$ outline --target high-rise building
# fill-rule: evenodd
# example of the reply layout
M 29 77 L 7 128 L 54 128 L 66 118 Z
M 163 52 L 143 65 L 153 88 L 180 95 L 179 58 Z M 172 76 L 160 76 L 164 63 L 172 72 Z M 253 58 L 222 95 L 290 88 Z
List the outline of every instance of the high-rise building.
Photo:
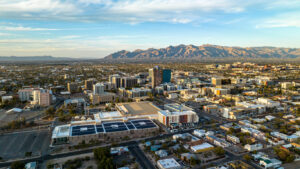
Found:
M 39 94 L 39 105 L 44 106 L 50 106 L 52 101 L 52 96 L 50 92 L 46 90 L 41 90 Z
M 52 102 L 52 95 L 49 90 L 39 89 L 38 90 L 34 90 L 33 93 L 33 101 L 31 101 L 31 104 L 35 105 L 46 106 L 50 106 Z
M 104 88 L 105 88 L 104 84 L 100 83 L 96 83 L 98 84 L 93 85 L 93 94 L 96 95 L 98 94 L 99 95 L 104 93 Z
M 19 97 L 20 101 L 28 101 L 32 100 L 32 96 L 34 89 L 32 88 L 29 88 L 25 89 L 20 89 L 18 92 Z
M 78 88 L 78 87 L 77 83 L 75 83 L 71 82 L 73 83 L 68 83 L 67 86 L 69 92 L 72 93 L 76 92 Z
M 94 79 L 87 79 L 89 80 L 85 80 L 85 89 L 90 90 L 94 89 L 93 88 L 93 85 L 95 81 Z
M 118 75 L 112 75 L 114 76 L 110 76 L 110 78 L 109 78 L 111 83 L 113 84 L 115 88 L 117 88 L 121 87 L 121 77 Z
M 169 69 L 163 69 L 162 74 L 162 83 L 167 83 L 171 82 L 171 70 Z
M 162 83 L 162 72 L 160 68 L 161 67 L 155 66 L 154 68 L 150 69 L 149 70 L 149 74 L 151 78 L 152 84 L 152 88 L 154 88 L 160 84 Z
M 121 80 L 121 87 L 126 88 L 131 88 L 137 85 L 137 78 L 133 77 L 122 77 Z

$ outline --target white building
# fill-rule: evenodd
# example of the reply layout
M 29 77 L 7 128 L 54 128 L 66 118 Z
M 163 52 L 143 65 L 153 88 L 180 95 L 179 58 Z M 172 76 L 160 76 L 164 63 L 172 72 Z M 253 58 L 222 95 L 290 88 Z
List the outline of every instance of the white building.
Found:
M 280 103 L 267 98 L 258 98 L 257 101 L 257 103 L 265 105 L 268 107 L 280 107 Z
M 13 99 L 13 96 L 3 96 L 1 97 L 2 101 L 2 102 L 9 101 Z
M 274 158 L 275 159 L 261 158 L 259 162 L 259 164 L 263 166 L 265 168 L 279 167 L 282 163 L 281 161 Z
M 204 130 L 195 129 L 193 132 L 193 134 L 199 137 L 200 137 L 200 138 L 205 136 L 206 131 Z
M 281 88 L 285 89 L 289 89 L 290 87 L 294 86 L 294 83 L 292 82 L 282 82 L 281 84 Z
M 158 168 L 161 169 L 180 169 L 182 168 L 180 164 L 173 158 L 169 158 L 169 159 L 158 160 L 157 163 Z
M 251 144 L 247 144 L 243 147 L 247 150 L 250 151 L 250 152 L 259 150 L 263 148 L 263 145 L 261 144 L 255 144 L 249 145 Z
M 18 92 L 19 97 L 20 101 L 30 101 L 32 98 L 31 99 L 33 91 L 35 89 L 29 88 L 25 89 L 20 89 Z
M 178 94 L 176 93 L 169 93 L 168 95 L 168 99 L 174 99 L 178 98 Z
M 198 144 L 200 145 L 191 146 L 190 148 L 193 152 L 197 153 L 213 149 L 214 147 L 214 146 L 210 144 L 205 142 L 206 143 Z
M 105 88 L 104 84 L 100 83 L 96 83 L 98 84 L 93 85 L 93 93 L 94 95 L 98 94 L 99 95 L 104 93 L 104 88 Z

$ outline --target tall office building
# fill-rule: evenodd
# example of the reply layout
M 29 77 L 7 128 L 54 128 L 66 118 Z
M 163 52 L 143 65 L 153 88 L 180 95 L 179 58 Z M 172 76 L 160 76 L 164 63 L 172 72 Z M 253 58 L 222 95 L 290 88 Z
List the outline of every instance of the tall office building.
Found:
M 131 88 L 137 85 L 137 78 L 133 77 L 122 77 L 121 80 L 121 87 L 126 88 Z
M 78 88 L 78 87 L 77 83 L 75 83 L 71 82 L 73 83 L 68 83 L 67 86 L 69 92 L 72 93 L 76 92 Z
M 96 83 L 98 84 L 93 85 L 93 94 L 96 95 L 98 94 L 99 95 L 104 93 L 104 88 L 105 88 L 104 84 L 100 83 Z
M 167 83 L 171 82 L 171 70 L 169 69 L 163 69 L 162 74 L 162 83 Z
M 151 78 L 152 84 L 152 88 L 154 88 L 162 83 L 162 73 L 161 69 L 157 66 L 153 67 L 155 68 L 149 69 L 149 74 Z
M 121 77 L 118 75 L 112 75 L 114 76 L 110 76 L 110 82 L 115 86 L 113 87 L 117 88 L 121 87 Z
M 39 89 L 38 90 L 34 90 L 33 93 L 33 101 L 31 101 L 31 104 L 35 105 L 46 106 L 50 106 L 52 102 L 52 95 L 49 90 Z
M 44 106 L 50 106 L 52 102 L 52 95 L 49 91 L 45 90 L 41 90 L 39 94 L 39 105 Z
M 20 89 L 18 92 L 19 97 L 20 101 L 29 101 L 33 98 L 31 98 L 34 90 L 33 88 L 29 88 L 25 89 Z
M 87 79 L 89 80 L 85 80 L 85 89 L 90 90 L 94 89 L 93 88 L 93 87 L 95 80 L 93 79 Z

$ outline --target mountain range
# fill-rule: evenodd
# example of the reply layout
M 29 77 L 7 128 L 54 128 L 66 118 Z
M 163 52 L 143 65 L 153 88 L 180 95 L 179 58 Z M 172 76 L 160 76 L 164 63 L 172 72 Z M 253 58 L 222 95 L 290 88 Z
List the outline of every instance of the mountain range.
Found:
M 151 48 L 144 50 L 139 49 L 131 52 L 124 50 L 113 53 L 103 58 L 109 60 L 116 59 L 145 59 L 150 60 L 155 59 L 153 60 L 160 59 L 194 59 L 217 58 L 296 58 L 300 57 L 300 48 L 289 48 L 267 47 L 236 47 L 220 46 L 207 44 L 207 45 L 198 46 L 192 45 L 185 45 L 171 46 L 164 48 L 157 49 Z
M 11 62 L 18 61 L 16 62 L 29 61 L 61 61 L 70 60 L 74 60 L 73 58 L 61 57 L 45 56 L 8 56 L 10 57 L 6 56 L 0 56 L 0 61 L 7 62 Z

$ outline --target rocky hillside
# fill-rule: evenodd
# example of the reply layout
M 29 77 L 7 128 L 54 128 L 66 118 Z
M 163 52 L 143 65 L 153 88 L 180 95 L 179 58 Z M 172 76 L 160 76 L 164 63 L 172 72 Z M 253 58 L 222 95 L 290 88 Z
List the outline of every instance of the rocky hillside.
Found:
M 220 46 L 212 45 L 204 45 L 200 46 L 188 45 L 179 45 L 177 46 L 170 46 L 166 48 L 156 49 L 151 48 L 146 50 L 136 50 L 132 52 L 124 50 L 111 54 L 105 57 L 105 59 L 150 59 L 148 60 L 155 59 L 185 59 L 218 58 L 227 58 L 225 57 L 232 58 L 295 58 L 300 57 L 300 48 L 287 48 L 265 47 L 253 47 L 249 48 L 235 47 Z

